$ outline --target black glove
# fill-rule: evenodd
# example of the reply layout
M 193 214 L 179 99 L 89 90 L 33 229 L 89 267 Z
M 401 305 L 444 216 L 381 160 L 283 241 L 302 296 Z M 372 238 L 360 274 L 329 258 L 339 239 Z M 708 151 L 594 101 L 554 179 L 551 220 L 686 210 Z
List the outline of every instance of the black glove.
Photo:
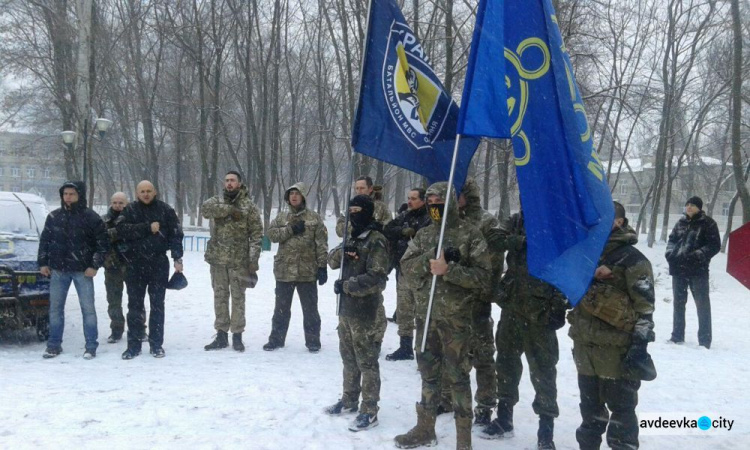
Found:
M 563 327 L 566 322 L 566 310 L 562 309 L 554 309 L 550 311 L 547 326 L 548 330 L 556 331 Z
M 327 269 L 324 267 L 319 267 L 317 273 L 317 278 L 318 284 L 322 286 L 326 283 L 328 278 L 327 273 Z
M 446 262 L 450 262 L 452 261 L 457 263 L 460 262 L 461 254 L 459 249 L 454 247 L 449 247 L 444 250 L 444 258 Z
M 374 221 L 367 226 L 367 230 L 368 229 L 376 231 L 381 232 L 383 231 L 383 226 L 380 222 Z
M 344 280 L 340 279 L 337 279 L 334 283 L 334 293 L 338 295 L 343 293 L 343 286 Z
M 650 381 L 656 378 L 657 374 L 653 361 L 647 351 L 647 343 L 635 343 L 630 346 L 623 361 L 623 375 L 627 378 L 637 380 Z
M 347 244 L 343 249 L 343 250 L 347 255 L 347 257 L 349 253 L 353 253 L 356 255 L 358 254 L 358 250 L 356 245 L 351 244 Z
M 303 221 L 298 221 L 291 224 L 291 229 L 294 235 L 298 235 L 304 233 L 305 229 L 305 222 Z

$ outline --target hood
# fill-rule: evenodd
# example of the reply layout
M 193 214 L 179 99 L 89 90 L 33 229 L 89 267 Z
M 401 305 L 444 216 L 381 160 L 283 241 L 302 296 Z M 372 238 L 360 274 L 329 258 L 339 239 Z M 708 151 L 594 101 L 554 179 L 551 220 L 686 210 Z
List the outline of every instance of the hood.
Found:
M 76 203 L 77 207 L 87 207 L 86 198 L 86 191 L 85 182 L 81 181 L 66 181 L 59 189 L 59 194 L 62 208 L 66 207 L 63 201 L 63 192 L 65 188 L 74 188 L 78 192 L 79 198 L 78 202 Z
M 635 245 L 638 241 L 638 235 L 632 227 L 626 225 L 620 228 L 618 228 L 612 231 L 606 244 L 601 258 L 615 249 L 625 245 Z
M 473 178 L 467 178 L 465 183 L 461 192 L 466 199 L 466 208 L 473 207 L 479 207 L 481 204 L 480 194 L 480 190 L 479 186 Z
M 287 204 L 289 204 L 289 195 L 290 191 L 294 189 L 298 190 L 301 194 L 303 198 L 303 202 L 300 209 L 304 209 L 306 206 L 306 198 L 308 191 L 307 185 L 303 182 L 297 182 L 285 190 L 284 199 Z
M 372 196 L 371 196 L 373 200 L 376 200 L 383 201 L 384 196 L 383 191 L 383 186 L 379 185 L 374 185 L 373 188 Z
M 425 198 L 428 199 L 430 195 L 437 195 L 446 200 L 448 187 L 448 182 L 438 182 L 431 185 L 426 191 Z M 458 219 L 459 214 L 456 196 L 454 191 L 452 189 L 450 202 L 448 206 L 448 211 L 444 212 L 447 216 L 449 225 Z
M 237 193 L 233 198 L 228 195 L 228 191 L 225 189 L 223 190 L 224 198 L 227 200 L 231 201 L 235 201 L 240 198 L 248 196 L 248 189 L 246 185 L 242 184 L 237 191 Z

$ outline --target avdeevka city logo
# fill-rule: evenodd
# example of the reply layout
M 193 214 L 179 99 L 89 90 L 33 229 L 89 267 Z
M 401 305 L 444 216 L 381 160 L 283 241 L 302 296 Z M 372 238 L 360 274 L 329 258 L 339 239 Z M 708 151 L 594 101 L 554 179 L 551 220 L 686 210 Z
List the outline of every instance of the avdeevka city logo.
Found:
M 432 144 L 442 131 L 452 100 L 444 91 L 429 63 L 429 58 L 408 25 L 395 21 L 391 25 L 382 71 L 384 93 L 389 110 L 394 121 L 407 139 L 418 150 L 432 149 Z
M 698 427 L 702 430 L 706 430 L 710 429 L 712 425 L 711 420 L 708 416 L 703 416 L 698 419 Z

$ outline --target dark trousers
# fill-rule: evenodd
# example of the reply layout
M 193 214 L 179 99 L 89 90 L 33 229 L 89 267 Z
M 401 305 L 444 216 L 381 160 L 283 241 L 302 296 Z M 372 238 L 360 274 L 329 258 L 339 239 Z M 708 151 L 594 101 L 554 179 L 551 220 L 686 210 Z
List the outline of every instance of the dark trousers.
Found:
M 108 309 L 108 314 L 110 319 L 112 334 L 118 336 L 123 334 L 125 325 L 125 319 L 122 308 L 122 300 L 126 273 L 126 269 L 124 265 L 120 265 L 115 268 L 109 269 L 105 269 L 105 285 L 107 297 Z
M 128 299 L 128 308 L 127 319 L 128 331 L 127 336 L 129 349 L 141 350 L 141 337 L 145 332 L 145 295 L 148 291 L 150 304 L 149 325 L 149 343 L 152 349 L 159 348 L 163 346 L 165 307 L 165 293 L 169 275 L 169 261 L 166 255 L 161 255 L 151 260 L 135 260 L 128 266 L 126 280 Z
M 638 437 L 639 431 L 639 425 L 635 411 L 638 401 L 637 393 L 640 386 L 640 381 L 623 379 L 611 379 L 592 376 L 578 375 L 581 402 L 580 407 L 582 422 L 576 432 L 576 437 L 581 450 L 599 449 L 602 441 L 602 434 L 607 431 L 607 444 L 614 450 L 637 449 L 639 445 Z
M 698 317 L 698 341 L 700 345 L 710 347 L 712 339 L 711 311 L 709 293 L 709 282 L 708 273 L 687 277 L 672 276 L 672 280 L 674 303 L 672 341 L 679 342 L 684 341 L 685 329 L 685 318 L 687 298 L 687 292 L 689 287 L 696 305 Z
M 303 324 L 306 346 L 320 347 L 320 333 L 321 321 L 318 309 L 318 298 L 317 287 L 314 281 L 310 282 L 287 282 L 277 281 L 275 291 L 275 307 L 272 322 L 272 330 L 269 338 L 269 342 L 279 346 L 284 346 L 291 315 L 291 308 L 294 292 L 296 288 L 299 297 L 303 315 Z

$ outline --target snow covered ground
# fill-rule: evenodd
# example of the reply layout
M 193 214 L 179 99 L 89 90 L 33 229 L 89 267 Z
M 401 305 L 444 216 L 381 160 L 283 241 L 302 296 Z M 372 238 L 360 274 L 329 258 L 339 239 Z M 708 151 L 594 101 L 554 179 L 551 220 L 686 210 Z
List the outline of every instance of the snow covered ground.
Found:
M 420 395 L 420 381 L 415 362 L 387 362 L 383 357 L 398 346 L 395 324 L 388 324 L 381 360 L 382 383 L 379 427 L 358 434 L 347 431 L 348 418 L 327 417 L 320 410 L 338 399 L 341 387 L 341 368 L 336 331 L 335 300 L 331 281 L 320 289 L 319 307 L 322 318 L 322 352 L 310 355 L 303 344 L 301 311 L 296 300 L 285 348 L 271 353 L 261 350 L 269 335 L 274 302 L 273 253 L 263 253 L 257 288 L 248 290 L 246 352 L 240 355 L 230 349 L 208 353 L 202 349 L 213 338 L 213 305 L 208 268 L 199 252 L 187 252 L 184 261 L 190 286 L 182 291 L 167 291 L 165 345 L 166 359 L 154 359 L 147 353 L 129 362 L 119 359 L 127 344 L 106 344 L 109 329 L 103 274 L 96 276 L 96 292 L 100 342 L 97 358 L 89 362 L 82 358 L 84 343 L 80 312 L 74 290 L 67 302 L 63 355 L 51 360 L 42 360 L 43 347 L 31 330 L 22 333 L 0 332 L 0 449 L 47 448 L 125 448 L 390 449 L 393 437 L 408 430 L 415 422 L 414 405 Z M 661 245 L 651 249 L 640 243 L 639 247 L 652 261 L 657 282 L 656 343 L 649 346 L 659 373 L 657 380 L 642 385 L 638 412 L 694 418 L 704 415 L 734 419 L 733 430 L 709 430 L 697 435 L 658 436 L 642 434 L 641 443 L 644 449 L 727 449 L 750 448 L 750 392 L 746 387 L 750 372 L 750 293 L 725 272 L 726 256 L 721 254 L 712 260 L 711 291 L 713 314 L 713 345 L 711 351 L 697 347 L 697 321 L 693 300 L 689 300 L 685 346 L 667 345 L 672 322 L 671 285 Z M 566 327 L 559 332 L 560 352 L 558 387 L 561 416 L 556 423 L 556 442 L 559 449 L 576 449 L 575 430 L 580 421 L 576 376 Z M 535 449 L 537 420 L 532 410 L 533 390 L 526 371 L 521 386 L 521 400 L 515 411 L 516 437 L 501 442 L 474 438 L 474 449 Z M 456 440 L 452 417 L 443 414 L 437 421 L 439 448 L 453 448 Z M 395 282 L 391 280 L 385 293 L 387 315 L 395 311 Z M 336 243 L 333 221 L 329 219 L 332 244 Z

